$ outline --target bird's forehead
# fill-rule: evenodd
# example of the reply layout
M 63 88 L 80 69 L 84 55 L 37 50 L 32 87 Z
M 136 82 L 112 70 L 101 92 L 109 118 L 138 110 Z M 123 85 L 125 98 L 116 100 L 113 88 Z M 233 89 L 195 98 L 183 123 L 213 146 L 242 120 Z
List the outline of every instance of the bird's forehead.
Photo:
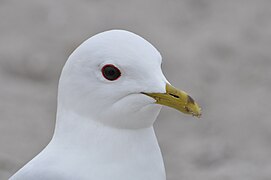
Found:
M 85 51 L 86 56 L 90 56 L 98 62 L 108 61 L 112 61 L 116 62 L 121 65 L 142 64 L 142 63 L 146 65 L 151 64 L 160 64 L 162 59 L 160 54 L 153 45 L 144 39 L 137 35 L 133 33 L 121 30 L 112 30 L 114 31 L 109 31 L 101 33 L 92 37 L 82 44 L 81 49 Z

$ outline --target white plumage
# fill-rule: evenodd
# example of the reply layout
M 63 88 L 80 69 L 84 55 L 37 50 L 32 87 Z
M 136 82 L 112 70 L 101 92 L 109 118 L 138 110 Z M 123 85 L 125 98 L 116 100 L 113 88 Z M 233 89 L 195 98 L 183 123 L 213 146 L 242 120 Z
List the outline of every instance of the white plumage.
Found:
M 112 30 L 95 35 L 86 41 L 75 50 L 69 58 L 62 72 L 59 84 L 58 103 L 56 126 L 54 136 L 46 148 L 13 176 L 11 180 L 46 180 L 50 179 L 95 180 L 166 180 L 162 157 L 153 128 L 153 124 L 162 106 L 156 104 L 154 99 L 143 94 L 140 92 L 165 93 L 165 88 L 167 81 L 161 70 L 161 57 L 159 53 L 152 45 L 142 38 L 130 32 L 119 30 Z M 114 64 L 121 70 L 121 77 L 115 81 L 109 81 L 102 76 L 101 69 L 105 64 Z

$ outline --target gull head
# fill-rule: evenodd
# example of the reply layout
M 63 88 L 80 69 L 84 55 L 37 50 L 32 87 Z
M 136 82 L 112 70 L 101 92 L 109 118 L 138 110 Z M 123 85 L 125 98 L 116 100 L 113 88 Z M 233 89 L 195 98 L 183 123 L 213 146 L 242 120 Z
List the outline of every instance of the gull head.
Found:
M 161 68 L 162 57 L 155 47 L 141 37 L 133 33 L 122 30 L 111 30 L 96 35 L 83 42 L 70 56 L 63 69 L 59 84 L 58 107 L 58 113 L 64 111 L 68 111 L 84 117 L 90 121 L 98 122 L 108 126 L 119 128 L 127 128 L 131 129 L 138 128 L 144 128 L 152 126 L 161 109 L 162 104 L 176 109 L 184 113 L 196 116 L 201 116 L 200 108 L 196 102 L 186 93 L 171 86 L 163 74 Z

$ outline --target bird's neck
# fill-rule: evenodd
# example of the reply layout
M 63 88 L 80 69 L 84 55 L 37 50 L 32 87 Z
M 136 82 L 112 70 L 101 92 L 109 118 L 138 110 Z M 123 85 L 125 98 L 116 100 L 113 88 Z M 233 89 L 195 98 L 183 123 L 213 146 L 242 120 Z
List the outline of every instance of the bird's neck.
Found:
M 58 149 L 61 154 L 68 154 L 74 160 L 72 166 L 77 163 L 84 163 L 88 170 L 92 169 L 95 176 L 99 176 L 99 168 L 108 168 L 108 175 L 114 175 L 111 173 L 122 172 L 127 172 L 127 178 L 130 179 L 129 176 L 133 174 L 140 179 L 139 176 L 157 176 L 157 178 L 164 174 L 164 166 L 159 146 L 154 132 L 153 127 L 138 129 L 119 129 L 111 127 L 108 127 L 87 118 L 81 117 L 75 114 L 61 113 L 63 114 L 58 114 L 56 128 L 54 136 L 50 144 L 54 147 Z M 144 174 L 135 175 L 139 171 Z M 116 167 L 121 168 L 116 170 Z M 66 162 L 66 167 L 68 162 Z
M 70 145 L 71 143 L 89 145 L 93 148 L 93 144 L 104 141 L 106 143 L 111 143 L 113 139 L 125 141 L 135 137 L 137 141 L 132 141 L 138 143 L 144 141 L 144 139 L 148 140 L 150 138 L 156 141 L 156 137 L 152 126 L 150 127 L 133 129 L 127 128 L 118 128 L 114 126 L 108 126 L 93 119 L 89 117 L 85 117 L 73 112 L 69 111 L 62 110 L 59 112 L 58 110 L 54 135 L 53 140 L 65 142 L 66 140 Z

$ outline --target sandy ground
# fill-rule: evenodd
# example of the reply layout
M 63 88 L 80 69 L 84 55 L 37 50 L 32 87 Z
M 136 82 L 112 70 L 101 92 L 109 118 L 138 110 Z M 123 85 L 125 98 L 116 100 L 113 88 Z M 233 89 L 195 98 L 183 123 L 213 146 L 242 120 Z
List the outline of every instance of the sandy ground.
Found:
M 80 0 L 38 1 L 34 0 L 0 0 L 0 160 L 0 179 L 6 179 L 15 172 L 46 146 L 52 136 L 55 120 L 57 88 L 57 83 L 61 69 L 70 53 L 84 40 L 99 32 L 110 29 L 126 29 L 139 34 L 154 44 L 160 51 L 163 57 L 163 71 L 172 84 L 190 93 L 203 107 L 203 117 L 199 120 L 182 114 L 172 109 L 164 108 L 155 124 L 156 131 L 164 157 L 168 180 L 267 180 L 271 179 L 271 112 L 270 108 L 271 96 L 271 1 L 265 0 L 230 0 L 226 1 L 196 0 L 165 1 L 159 0 L 116 1 Z

